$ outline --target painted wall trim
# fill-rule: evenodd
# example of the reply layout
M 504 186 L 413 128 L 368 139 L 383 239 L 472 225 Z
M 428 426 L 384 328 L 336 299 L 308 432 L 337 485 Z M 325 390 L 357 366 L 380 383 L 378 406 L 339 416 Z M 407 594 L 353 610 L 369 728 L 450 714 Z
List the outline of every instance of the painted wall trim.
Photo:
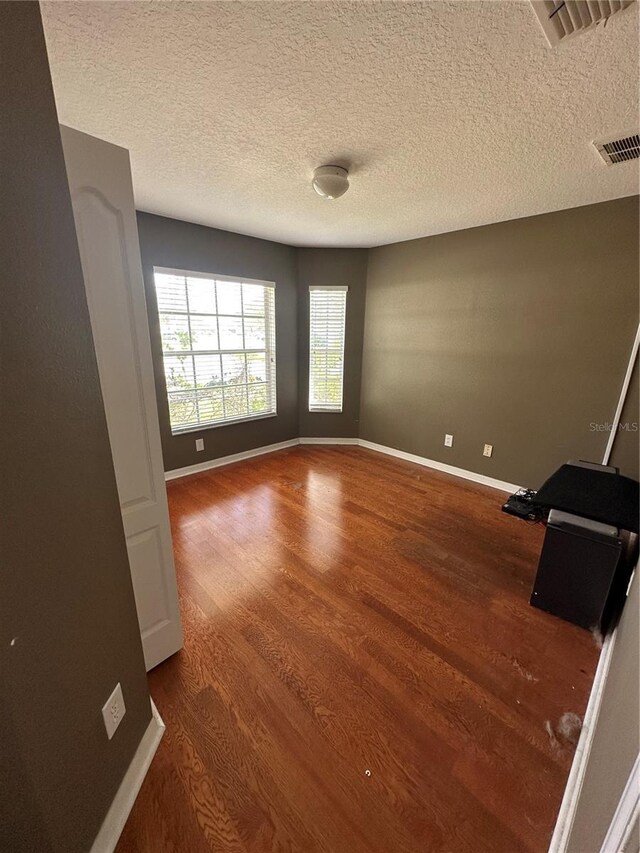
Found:
M 260 447 L 199 463 L 194 465 L 172 470 L 165 472 L 165 479 L 167 481 L 223 466 L 254 457 L 295 446 L 299 444 L 299 439 L 295 438 L 289 440 Z
M 631 350 L 626 372 L 622 385 L 617 406 L 615 412 L 612 423 L 612 428 L 609 434 L 603 458 L 602 465 L 607 465 L 614 445 L 618 427 L 630 384 L 632 375 L 640 344 L 640 323 L 639 323 Z
M 549 853 L 565 853 L 575 818 L 577 808 L 585 778 L 588 762 L 594 739 L 602 704 L 603 696 L 616 642 L 617 628 L 605 638 L 596 671 L 579 739 L 549 849 Z
M 359 445 L 360 441 L 358 438 L 348 437 L 341 438 L 321 437 L 299 437 L 299 444 L 304 445 Z
M 409 461 L 422 466 L 431 468 L 464 479 L 485 485 L 512 494 L 522 487 L 490 477 L 433 460 L 393 448 L 373 443 L 363 439 L 359 439 L 359 446 Z
M 301 437 L 261 447 L 203 462 L 195 465 L 165 472 L 165 480 L 171 480 L 223 466 L 298 445 L 343 445 L 358 446 L 408 461 L 464 479 L 494 488 L 510 494 L 516 492 L 520 486 L 413 454 L 357 438 L 349 437 Z
M 165 730 L 165 725 L 153 701 L 151 700 L 152 717 L 136 751 L 91 848 L 89 853 L 113 853 L 149 768 Z
M 640 816 L 640 753 L 636 759 L 608 831 L 603 843 L 600 853 L 618 853 L 625 850 Z

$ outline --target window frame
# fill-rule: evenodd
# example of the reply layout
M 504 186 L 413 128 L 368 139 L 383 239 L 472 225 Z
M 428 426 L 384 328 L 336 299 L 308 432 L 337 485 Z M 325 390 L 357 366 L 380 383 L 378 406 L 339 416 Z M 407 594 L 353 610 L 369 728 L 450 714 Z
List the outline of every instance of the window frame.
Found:
M 308 382 L 307 405 L 308 413 L 342 414 L 344 409 L 344 390 L 345 356 L 347 324 L 347 308 L 349 287 L 345 285 L 312 285 L 308 287 L 309 297 L 309 304 L 308 317 L 309 327 L 308 368 Z M 313 291 L 332 292 L 344 292 L 344 319 L 341 356 L 342 364 L 340 406 L 336 407 L 327 406 L 327 404 L 313 405 L 311 399 L 312 377 L 312 319 L 311 315 L 312 307 L 312 295 Z
M 220 316 L 235 316 L 243 318 L 244 314 L 237 315 L 211 314 L 204 312 L 192 312 L 188 310 L 188 290 L 187 294 L 187 312 L 161 311 L 158 307 L 155 277 L 156 273 L 187 278 L 201 278 L 201 279 L 261 286 L 273 290 L 273 318 L 272 329 L 265 321 L 265 349 L 255 350 L 247 349 L 219 350 L 190 350 L 185 352 L 188 356 L 260 352 L 265 351 L 266 385 L 269 390 L 273 385 L 273 410 L 268 412 L 175 428 L 171 425 L 170 405 L 170 393 L 167 387 L 164 361 L 165 351 L 160 333 L 160 349 L 163 362 L 163 376 L 165 383 L 165 398 L 167 405 L 170 429 L 173 436 L 206 430 L 270 418 L 277 417 L 277 370 L 276 347 L 276 281 L 253 279 L 240 275 L 232 276 L 153 265 L 153 281 L 158 321 L 161 314 L 174 314 L 178 316 L 187 317 L 190 330 L 190 317 L 195 316 L 216 317 L 216 325 Z M 178 353 L 166 353 L 171 356 Z

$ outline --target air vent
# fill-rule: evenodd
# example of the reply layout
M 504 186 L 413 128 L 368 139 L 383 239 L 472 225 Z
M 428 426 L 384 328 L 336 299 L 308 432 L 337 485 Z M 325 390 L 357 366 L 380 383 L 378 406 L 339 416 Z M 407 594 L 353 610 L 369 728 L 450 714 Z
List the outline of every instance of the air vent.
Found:
M 636 0 L 530 0 L 548 41 L 551 46 L 555 45 L 569 37 L 590 29 L 598 24 L 603 23 L 614 14 L 619 12 L 632 4 Z
M 594 145 L 607 165 L 611 165 L 640 158 L 640 135 L 634 134 L 618 139 L 606 142 L 593 142 Z

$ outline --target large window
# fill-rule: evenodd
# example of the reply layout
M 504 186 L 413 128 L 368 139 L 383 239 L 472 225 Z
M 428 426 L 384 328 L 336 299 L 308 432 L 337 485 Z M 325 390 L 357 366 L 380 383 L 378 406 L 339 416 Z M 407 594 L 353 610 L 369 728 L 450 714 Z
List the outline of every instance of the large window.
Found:
M 309 411 L 341 412 L 343 400 L 343 378 L 346 306 L 347 287 L 310 287 L 310 352 L 309 375 Z
M 225 278 L 221 276 L 154 268 L 154 276 L 160 322 L 163 354 L 171 427 L 173 433 L 272 415 L 276 413 L 275 329 L 274 283 Z

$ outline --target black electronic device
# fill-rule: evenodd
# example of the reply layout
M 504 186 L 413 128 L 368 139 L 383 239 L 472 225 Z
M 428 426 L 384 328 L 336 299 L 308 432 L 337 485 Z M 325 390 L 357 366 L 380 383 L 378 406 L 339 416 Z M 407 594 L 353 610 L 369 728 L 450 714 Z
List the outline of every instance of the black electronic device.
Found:
M 533 503 L 548 510 L 554 509 L 626 530 L 639 533 L 640 505 L 640 486 L 637 481 L 619 474 L 618 468 L 580 461 L 564 464 L 543 484 L 532 499 Z
M 542 520 L 545 514 L 544 509 L 531 503 L 537 492 L 531 489 L 521 489 L 513 495 L 512 494 L 502 506 L 502 511 L 512 516 L 532 522 L 538 522 Z
M 621 475 L 616 467 L 576 460 L 562 466 L 538 490 L 520 489 L 503 504 L 501 511 L 531 523 L 542 521 L 546 522 L 546 533 L 530 602 L 534 606 L 582 627 L 599 630 L 604 633 L 612 626 L 623 605 L 631 569 L 637 560 L 638 546 L 638 509 L 639 483 Z
M 623 559 L 624 543 L 617 528 L 556 510 L 550 510 L 544 542 L 530 602 L 534 606 L 582 627 L 606 633 L 623 600 L 625 580 L 621 576 L 625 568 Z

